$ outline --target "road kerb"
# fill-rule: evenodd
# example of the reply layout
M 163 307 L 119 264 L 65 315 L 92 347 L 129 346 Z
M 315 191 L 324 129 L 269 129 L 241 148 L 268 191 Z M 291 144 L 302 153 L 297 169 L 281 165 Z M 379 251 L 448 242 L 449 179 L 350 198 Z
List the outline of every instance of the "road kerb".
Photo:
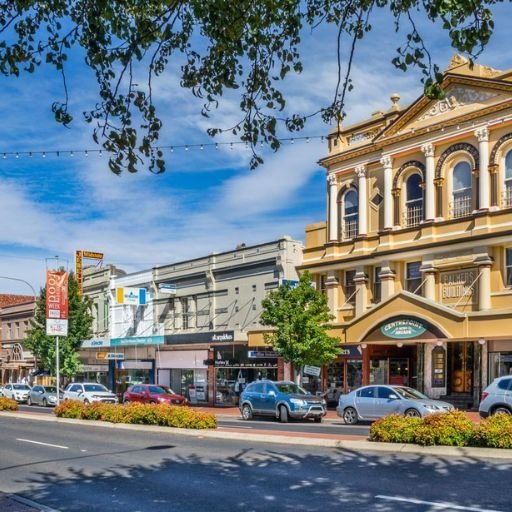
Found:
M 52 415 L 42 414 L 7 412 L 0 412 L 0 416 L 21 419 L 27 419 L 121 430 L 147 431 L 194 437 L 201 439 L 216 439 L 246 441 L 290 445 L 313 446 L 328 448 L 333 448 L 361 452 L 381 452 L 409 454 L 428 456 L 470 457 L 480 459 L 505 459 L 512 460 L 512 450 L 504 449 L 442 446 L 422 446 L 410 444 L 386 443 L 371 442 L 363 439 L 359 440 L 349 439 L 324 438 L 316 437 L 312 434 L 303 437 L 274 434 L 270 431 L 263 433 L 225 431 L 219 430 L 198 430 L 146 425 L 118 424 L 100 421 L 59 418 Z

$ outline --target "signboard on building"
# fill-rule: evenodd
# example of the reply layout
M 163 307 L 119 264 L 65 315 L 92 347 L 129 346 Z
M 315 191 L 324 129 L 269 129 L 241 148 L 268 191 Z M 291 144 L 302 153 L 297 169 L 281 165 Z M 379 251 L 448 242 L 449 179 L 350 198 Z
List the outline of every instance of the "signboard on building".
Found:
M 110 339 L 91 339 L 87 340 L 84 340 L 81 345 L 81 348 L 96 348 L 109 347 L 110 345 Z
M 307 365 L 305 365 L 304 368 L 304 374 L 310 375 L 318 377 L 320 376 L 321 368 L 319 367 Z
M 186 334 L 165 335 L 165 344 L 172 345 L 201 343 L 205 344 L 212 343 L 219 343 L 232 344 L 235 338 L 234 331 L 219 331 L 217 332 L 202 332 Z
M 114 347 L 117 346 L 134 346 L 159 345 L 164 343 L 164 335 L 155 335 L 153 336 L 138 336 L 118 338 L 112 338 L 110 341 L 110 346 Z
M 361 349 L 359 345 L 351 345 L 353 346 L 348 346 L 340 348 L 339 356 L 346 357 L 361 357 Z
M 427 330 L 425 325 L 421 320 L 410 318 L 398 318 L 400 319 L 393 320 L 382 325 L 380 329 L 382 334 L 389 338 L 398 339 L 407 339 L 414 338 L 421 335 Z
M 97 360 L 123 360 L 124 358 L 124 353 L 103 352 L 97 352 L 96 357 Z
M 144 288 L 127 288 L 121 287 L 116 289 L 116 303 L 119 304 L 133 305 L 138 306 L 147 304 L 146 289 Z
M 285 285 L 291 288 L 295 288 L 299 286 L 299 282 L 298 280 L 280 279 L 280 285 Z
M 279 355 L 276 351 L 268 350 L 269 351 L 257 350 L 252 350 L 248 351 L 248 358 L 251 359 L 277 358 Z
M 91 251 L 80 250 L 75 251 L 75 273 L 78 289 L 78 295 L 82 297 L 83 287 L 83 258 L 90 259 L 99 260 L 103 260 L 105 254 Z
M 59 270 L 48 270 L 46 281 L 46 335 L 67 336 L 68 332 L 68 272 Z
M 175 295 L 177 292 L 177 288 L 175 284 L 159 283 L 158 285 L 158 289 L 160 293 L 164 294 L 168 294 Z
M 444 304 L 454 304 L 458 303 L 462 304 L 473 304 L 476 299 L 475 286 L 475 282 L 478 274 L 476 269 L 465 269 L 462 270 L 442 272 L 440 275 L 441 293 L 441 302 Z

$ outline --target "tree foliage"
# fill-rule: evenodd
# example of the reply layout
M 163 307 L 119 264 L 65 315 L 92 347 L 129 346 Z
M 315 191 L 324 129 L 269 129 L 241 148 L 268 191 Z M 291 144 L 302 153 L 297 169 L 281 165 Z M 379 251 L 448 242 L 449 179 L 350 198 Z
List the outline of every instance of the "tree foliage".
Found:
M 77 281 L 72 271 L 69 275 L 68 290 L 69 299 L 68 322 L 68 336 L 59 338 L 59 353 L 60 373 L 68 377 L 75 375 L 80 369 L 79 351 L 82 341 L 91 337 L 92 331 L 91 300 L 87 297 L 79 298 Z M 31 329 L 27 331 L 26 345 L 33 353 L 40 369 L 46 370 L 55 376 L 56 368 L 56 343 L 55 336 L 47 336 L 46 331 L 46 288 L 42 288 L 36 306 L 34 318 L 31 322 Z
M 126 0 L 122 1 L 94 0 L 5 0 L 0 2 L 0 29 L 6 38 L 0 42 L 0 73 L 18 76 L 22 71 L 33 73 L 40 64 L 51 64 L 62 76 L 63 98 L 52 105 L 56 121 L 68 126 L 73 120 L 66 82 L 66 66 L 74 48 L 81 48 L 85 55 L 85 62 L 94 72 L 99 88 L 99 101 L 84 113 L 85 119 L 94 125 L 93 139 L 111 153 L 110 169 L 117 174 L 124 169 L 133 172 L 147 163 L 151 172 L 162 172 L 165 168 L 163 154 L 158 145 L 161 122 L 156 110 L 152 90 L 152 81 L 170 68 L 178 70 L 181 85 L 203 101 L 202 114 L 208 117 L 228 90 L 238 90 L 240 97 L 240 120 L 230 128 L 211 128 L 208 133 L 213 136 L 228 129 L 253 149 L 252 168 L 262 161 L 256 150 L 257 143 L 265 143 L 275 150 L 279 149 L 278 126 L 283 125 L 291 132 L 301 130 L 309 117 L 320 114 L 326 123 L 342 118 L 346 92 L 351 89 L 350 71 L 356 43 L 372 29 L 371 21 L 378 10 L 390 10 L 397 31 L 405 26 L 405 40 L 398 48 L 393 64 L 404 71 L 415 65 L 423 71 L 425 91 L 431 98 L 442 95 L 439 69 L 432 60 L 416 21 L 423 20 L 442 23 L 454 48 L 475 60 L 491 37 L 494 27 L 490 7 L 502 0 L 264 0 L 188 0 Z M 279 83 L 291 74 L 299 75 L 304 67 L 299 49 L 306 34 L 317 33 L 329 25 L 337 30 L 338 58 L 338 81 L 333 86 L 332 102 L 313 112 L 285 113 L 286 100 Z M 147 78 L 141 84 L 140 73 L 134 80 L 134 70 L 141 70 Z
M 287 362 L 292 363 L 300 373 L 305 365 L 312 365 L 321 366 L 334 360 L 340 353 L 339 339 L 327 335 L 328 322 L 335 318 L 331 314 L 324 294 L 312 287 L 310 274 L 306 271 L 301 277 L 297 287 L 292 287 L 286 282 L 262 301 L 263 310 L 261 316 L 261 324 L 274 327 L 276 331 L 266 335 L 266 340 L 283 358 Z

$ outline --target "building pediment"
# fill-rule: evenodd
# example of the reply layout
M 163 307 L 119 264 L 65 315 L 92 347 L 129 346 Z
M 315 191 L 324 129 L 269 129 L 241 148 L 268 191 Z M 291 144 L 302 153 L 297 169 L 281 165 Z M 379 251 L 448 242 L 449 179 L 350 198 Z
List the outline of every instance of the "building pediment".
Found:
M 453 75 L 447 74 L 442 85 L 444 93 L 444 99 L 431 100 L 424 95 L 415 102 L 394 122 L 381 133 L 375 140 L 378 140 L 408 132 L 418 131 L 429 127 L 448 126 L 457 122 L 457 118 L 462 118 L 472 114 L 484 115 L 485 111 L 495 109 L 498 105 L 512 101 L 512 84 L 501 80 L 477 77 Z

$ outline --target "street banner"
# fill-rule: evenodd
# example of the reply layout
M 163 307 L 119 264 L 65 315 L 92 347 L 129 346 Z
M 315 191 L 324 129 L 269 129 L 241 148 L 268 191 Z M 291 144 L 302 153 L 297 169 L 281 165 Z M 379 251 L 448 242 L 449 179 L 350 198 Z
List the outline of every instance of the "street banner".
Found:
M 46 331 L 47 335 L 63 336 L 67 336 L 68 332 L 68 272 L 59 270 L 48 270 L 46 280 Z

